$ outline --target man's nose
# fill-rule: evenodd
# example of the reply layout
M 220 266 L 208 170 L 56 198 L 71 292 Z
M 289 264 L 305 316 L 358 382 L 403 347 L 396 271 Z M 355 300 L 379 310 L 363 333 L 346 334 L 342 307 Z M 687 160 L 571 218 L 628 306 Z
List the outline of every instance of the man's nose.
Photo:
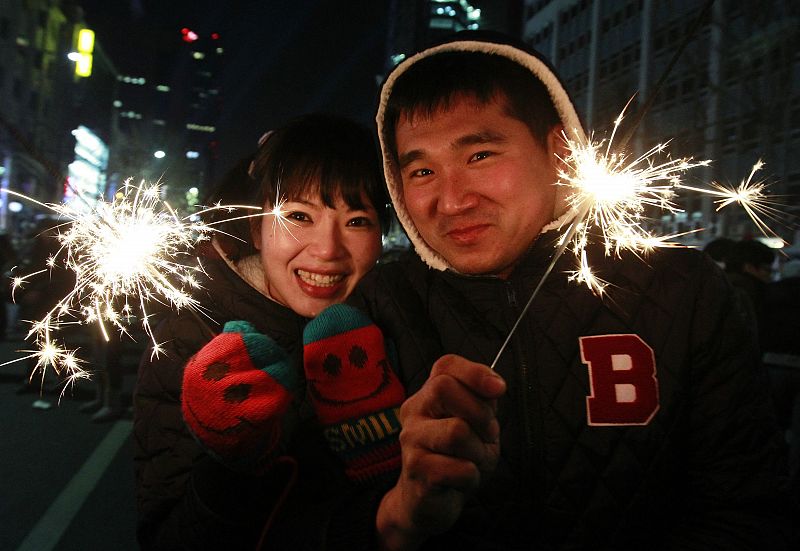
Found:
M 476 206 L 478 202 L 478 196 L 473 190 L 469 177 L 464 169 L 454 168 L 443 169 L 437 204 L 437 210 L 442 214 L 450 215 L 459 214 Z

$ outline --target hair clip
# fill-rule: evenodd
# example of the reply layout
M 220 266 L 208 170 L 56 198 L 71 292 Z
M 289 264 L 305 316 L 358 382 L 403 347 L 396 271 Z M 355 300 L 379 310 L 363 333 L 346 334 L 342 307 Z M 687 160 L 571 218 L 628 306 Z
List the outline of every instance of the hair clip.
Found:
M 270 137 L 276 131 L 272 130 L 270 130 L 266 132 L 259 138 L 258 143 L 259 147 L 263 146 Z
M 258 141 L 258 146 L 259 148 L 263 146 L 275 132 L 274 130 L 269 130 L 260 137 Z M 253 177 L 253 173 L 255 168 L 255 158 L 250 164 L 247 172 L 250 177 Z

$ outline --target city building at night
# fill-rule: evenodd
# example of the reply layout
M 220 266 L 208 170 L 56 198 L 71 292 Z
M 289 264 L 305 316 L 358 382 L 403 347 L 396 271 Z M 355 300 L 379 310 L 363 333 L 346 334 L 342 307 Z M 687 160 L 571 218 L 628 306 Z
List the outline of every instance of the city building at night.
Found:
M 712 3 L 695 0 L 525 0 L 523 40 L 547 56 L 562 74 L 588 129 L 601 133 L 609 130 L 629 99 L 635 96 L 626 118 L 632 119 L 655 92 L 654 88 L 688 35 L 694 32 L 654 99 L 630 143 L 640 152 L 669 139 L 672 155 L 712 159 L 709 169 L 694 174 L 702 180 L 735 185 L 747 177 L 759 158 L 766 164 L 760 174 L 771 183 L 771 194 L 797 197 L 800 192 L 800 157 L 790 153 L 800 150 L 800 24 L 798 3 L 783 0 L 761 3 L 716 0 Z M 694 238 L 704 243 L 720 235 L 737 239 L 758 235 L 755 227 L 740 208 L 717 212 L 710 197 L 689 196 L 682 206 L 686 212 L 662 218 L 660 230 L 667 233 L 706 228 Z M 774 225 L 774 229 L 790 243 L 798 243 L 793 230 Z M 797 215 L 796 199 L 781 207 Z
M 73 64 L 65 57 L 71 46 L 73 23 L 55 0 L 38 0 L 24 3 L 12 0 L 0 0 L 0 184 L 3 189 L 15 189 L 44 201 L 60 201 L 64 176 L 63 165 L 74 142 L 71 135 L 63 130 L 68 126 L 67 113 L 64 107 L 64 87 L 72 81 Z M 3 193 L 0 197 L 0 230 L 7 230 L 13 223 L 12 218 L 24 218 L 30 210 L 30 206 L 10 199 Z
M 98 3 L 61 0 L 0 0 L 0 185 L 44 202 L 80 201 L 87 206 L 101 197 L 111 200 L 125 179 L 164 181 L 164 193 L 177 208 L 196 202 L 204 185 L 212 179 L 218 148 L 217 125 L 221 108 L 220 73 L 224 52 L 220 33 L 165 26 L 141 32 L 133 26 L 125 30 L 132 35 L 130 40 L 113 40 L 108 33 L 107 13 L 98 11 Z M 41 210 L 23 201 L 11 201 L 0 197 L 0 230 L 22 235 Z M 106 23 L 106 34 L 94 28 L 91 22 Z

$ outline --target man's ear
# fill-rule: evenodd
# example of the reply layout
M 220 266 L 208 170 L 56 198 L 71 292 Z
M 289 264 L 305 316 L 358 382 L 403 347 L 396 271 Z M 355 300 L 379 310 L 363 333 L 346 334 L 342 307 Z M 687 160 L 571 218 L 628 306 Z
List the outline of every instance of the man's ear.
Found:
M 546 140 L 547 153 L 554 161 L 554 167 L 558 170 L 565 168 L 564 160 L 568 154 L 568 150 L 563 131 L 563 124 L 557 124 L 550 129 L 547 135 Z
M 256 250 L 261 250 L 262 244 L 262 236 L 261 229 L 263 220 L 262 217 L 253 217 L 248 220 L 249 224 L 251 238 L 253 245 Z

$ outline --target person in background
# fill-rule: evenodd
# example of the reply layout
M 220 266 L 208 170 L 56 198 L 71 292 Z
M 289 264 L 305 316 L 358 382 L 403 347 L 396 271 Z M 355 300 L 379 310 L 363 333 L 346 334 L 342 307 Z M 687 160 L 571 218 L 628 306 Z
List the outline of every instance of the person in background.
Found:
M 767 313 L 765 309 L 765 292 L 767 284 L 772 280 L 773 266 L 775 254 L 771 248 L 757 240 L 743 240 L 735 243 L 729 252 L 726 261 L 725 272 L 731 283 L 741 295 L 741 302 L 757 333 L 763 341 L 763 330 Z
M 382 231 L 388 226 L 388 207 L 375 144 L 369 131 L 343 118 L 326 115 L 307 115 L 265 135 L 252 161 L 240 163 L 212 201 L 263 206 L 264 215 L 219 225 L 221 232 L 199 252 L 205 272 L 195 296 L 203 308 L 197 317 L 184 310 L 168 314 L 155 331 L 156 342 L 164 343 L 160 353 L 149 350 L 142 356 L 134 397 L 134 423 L 138 540 L 143 549 L 254 549 L 263 538 L 270 542 L 269 528 L 287 494 L 304 497 L 302 516 L 310 520 L 332 487 L 347 482 L 341 463 L 324 438 L 312 400 L 306 396 L 303 363 L 303 333 L 306 322 L 327 307 L 343 301 L 380 256 Z M 324 366 L 333 377 L 339 368 L 329 361 Z M 248 215 L 251 211 L 236 211 L 226 216 Z M 363 351 L 350 362 L 366 359 Z
M 102 423 L 114 421 L 122 417 L 125 412 L 122 401 L 123 373 L 122 361 L 123 347 L 122 336 L 112 333 L 107 340 L 100 331 L 93 333 L 91 337 L 92 365 L 92 373 L 95 386 L 95 398 L 83 404 L 77 409 L 82 413 L 92 414 L 90 420 L 96 423 Z
M 726 266 L 726 260 L 735 245 L 735 241 L 731 239 L 723 237 L 713 239 L 713 240 L 706 244 L 703 250 L 708 255 L 724 270 Z
M 2 279 L 2 290 L 0 290 L 0 340 L 4 340 L 9 329 L 8 324 L 7 307 L 7 303 L 11 302 L 11 281 L 10 274 L 17 261 L 17 253 L 12 241 L 7 233 L 0 233 L 0 279 Z
M 782 265 L 779 280 L 767 283 L 764 292 L 764 310 L 766 314 L 763 319 L 764 327 L 761 332 L 762 338 L 763 362 L 769 372 L 779 423 L 785 434 L 789 451 L 789 464 L 796 491 L 800 498 L 800 424 L 800 259 L 790 259 Z
M 28 279 L 14 291 L 14 299 L 18 307 L 18 321 L 26 325 L 24 333 L 28 333 L 30 323 L 41 321 L 59 301 L 75 287 L 75 277 L 73 272 L 56 263 L 53 267 L 42 273 Z M 19 273 L 23 274 L 35 272 L 49 265 L 49 260 L 60 252 L 61 244 L 58 238 L 60 221 L 43 217 L 37 224 L 31 233 L 31 245 L 25 256 L 25 262 L 19 269 Z M 54 388 L 59 384 L 57 380 L 53 385 L 45 385 L 45 379 L 50 371 L 37 369 L 35 358 L 30 358 L 26 364 L 26 374 L 17 390 L 17 394 L 32 393 L 41 394 Z M 33 408 L 45 410 L 52 408 L 51 402 L 40 397 L 33 404 Z M 63 332 L 62 337 L 67 338 Z

